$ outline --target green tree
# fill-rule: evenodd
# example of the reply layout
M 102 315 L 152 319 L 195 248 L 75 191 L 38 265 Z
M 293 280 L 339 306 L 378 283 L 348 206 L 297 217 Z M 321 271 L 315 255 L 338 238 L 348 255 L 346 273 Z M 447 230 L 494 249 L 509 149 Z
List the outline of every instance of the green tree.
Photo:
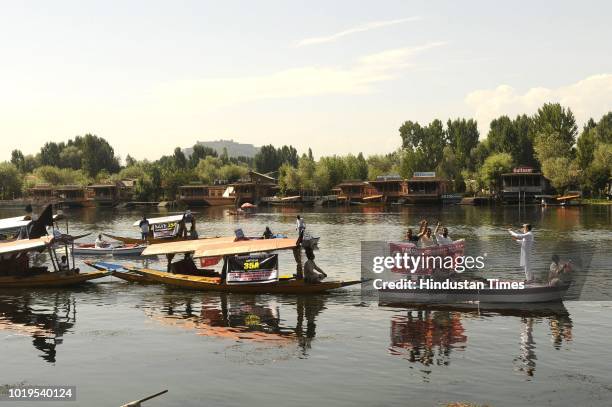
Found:
M 538 111 L 534 117 L 534 129 L 535 133 L 534 144 L 534 148 L 538 161 L 543 164 L 547 160 L 552 158 L 564 157 L 570 159 L 573 153 L 572 149 L 576 141 L 577 127 L 573 114 L 569 108 L 566 109 L 557 103 L 551 104 L 544 104 Z
M 476 120 L 470 119 L 460 119 L 450 120 L 447 121 L 447 139 L 457 161 L 458 165 L 464 168 L 470 166 L 471 154 L 472 149 L 476 147 L 479 141 L 479 133 Z
M 8 162 L 0 163 L 0 197 L 4 200 L 13 199 L 21 195 L 22 183 L 22 175 L 14 164 Z
M 512 156 L 508 153 L 494 153 L 487 158 L 479 170 L 479 179 L 482 185 L 484 185 L 495 191 L 499 191 L 501 184 L 501 174 L 508 172 L 512 169 L 514 162 L 513 164 Z
M 11 156 L 11 161 L 10 161 L 20 172 L 24 172 L 25 166 L 25 158 L 23 154 L 20 150 L 16 149 L 12 151 Z
M 114 156 L 114 150 L 106 140 L 100 137 L 90 134 L 83 136 L 77 136 L 74 141 L 74 145 L 81 150 L 82 156 L 82 168 L 89 176 L 94 177 L 102 170 L 106 170 L 109 174 L 118 172 L 120 167 L 118 159 Z
M 61 168 L 81 169 L 82 165 L 82 153 L 80 149 L 73 145 L 71 145 L 64 148 L 60 153 L 59 157 L 59 161 L 55 165 Z
M 577 165 L 568 157 L 559 156 L 546 159 L 542 164 L 542 171 L 545 177 L 549 179 L 554 188 L 561 193 L 565 192 L 567 188 L 576 184 L 578 177 Z
M 60 159 L 60 155 L 62 148 L 58 143 L 52 142 L 46 142 L 41 149 L 39 153 L 39 161 L 41 165 L 45 165 L 58 166 Z
M 184 153 L 182 151 L 180 147 L 176 147 L 174 151 L 173 156 L 174 165 L 176 169 L 186 169 L 187 167 L 187 160 Z

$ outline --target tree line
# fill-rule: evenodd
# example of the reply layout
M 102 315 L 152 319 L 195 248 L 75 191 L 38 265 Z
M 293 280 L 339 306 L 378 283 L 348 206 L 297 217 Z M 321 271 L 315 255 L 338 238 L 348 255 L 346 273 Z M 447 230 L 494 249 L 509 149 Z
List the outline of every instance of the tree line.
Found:
M 293 146 L 263 145 L 254 157 L 229 157 L 226 150 L 219 154 L 211 148 L 196 144 L 191 155 L 186 156 L 180 147 L 154 161 L 136 160 L 128 155 L 122 163 L 108 142 L 100 137 L 88 134 L 60 143 L 46 142 L 36 155 L 24 155 L 19 149 L 12 152 L 10 162 L 0 163 L 0 194 L 3 200 L 19 197 L 30 187 L 40 183 L 86 185 L 93 182 L 108 182 L 128 178 L 137 180 L 135 193 L 138 200 L 174 199 L 179 186 L 193 182 L 211 183 L 220 182 L 234 182 L 245 177 L 250 169 L 277 177 L 283 194 L 311 191 L 323 194 L 344 180 L 372 180 L 381 175 L 396 174 L 409 179 L 415 171 L 435 171 L 438 176 L 451 180 L 455 191 L 472 193 L 499 191 L 501 174 L 519 165 L 530 166 L 542 171 L 559 192 L 580 187 L 587 196 L 601 196 L 612 173 L 612 111 L 597 120 L 590 119 L 579 132 L 572 110 L 557 103 L 548 103 L 540 107 L 534 115 L 501 116 L 491 121 L 486 137 L 481 139 L 475 119 L 457 118 L 444 121 L 437 119 L 425 124 L 406 120 L 400 127 L 398 149 L 390 153 L 365 156 L 361 153 L 357 154 L 322 156 L 315 160 L 311 149 L 300 155 Z

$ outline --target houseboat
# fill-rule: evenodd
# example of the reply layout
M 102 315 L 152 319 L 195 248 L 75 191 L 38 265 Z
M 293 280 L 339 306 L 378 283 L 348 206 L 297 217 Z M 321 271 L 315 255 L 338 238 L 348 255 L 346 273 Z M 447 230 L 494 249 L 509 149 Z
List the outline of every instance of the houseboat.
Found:
M 504 203 L 534 203 L 538 201 L 537 196 L 544 196 L 549 195 L 552 189 L 548 180 L 544 177 L 542 173 L 531 167 L 522 166 L 513 169 L 512 173 L 506 173 L 502 174 L 502 199 Z
M 407 192 L 405 196 L 406 202 L 410 204 L 419 204 L 442 203 L 442 197 L 450 190 L 449 185 L 449 181 L 445 179 L 437 177 L 435 172 L 414 172 L 412 177 L 406 181 L 407 187 Z
M 378 176 L 375 180 L 368 182 L 376 191 L 376 195 L 382 195 L 382 201 L 385 203 L 396 203 L 403 200 L 408 191 L 406 181 L 398 175 L 387 175 L 383 176 Z
M 55 190 L 59 205 L 70 208 L 73 207 L 80 207 L 87 206 L 88 202 L 86 195 L 86 192 L 84 187 L 77 185 L 64 185 L 62 186 L 58 186 Z
M 53 187 L 49 184 L 40 184 L 33 187 L 28 190 L 28 195 L 30 199 L 32 204 L 37 205 L 44 205 L 50 203 L 54 203 L 56 200 L 55 193 Z
M 115 206 L 119 201 L 119 192 L 116 184 L 94 184 L 86 187 L 86 192 L 88 201 L 94 206 Z
M 248 178 L 229 185 L 234 188 L 235 200 L 235 204 L 239 206 L 247 202 L 254 204 L 258 204 L 263 197 L 273 196 L 279 191 L 279 187 L 275 178 L 253 171 L 249 171 Z
M 223 184 L 208 185 L 200 184 L 188 184 L 179 187 L 178 199 L 181 203 L 191 207 L 196 206 L 215 206 L 234 205 L 236 197 L 234 193 L 234 187 Z
M 354 204 L 379 203 L 383 202 L 384 196 L 378 192 L 376 188 L 369 183 L 364 181 L 352 180 L 347 180 L 339 184 L 331 191 L 337 195 L 338 201 L 347 204 Z

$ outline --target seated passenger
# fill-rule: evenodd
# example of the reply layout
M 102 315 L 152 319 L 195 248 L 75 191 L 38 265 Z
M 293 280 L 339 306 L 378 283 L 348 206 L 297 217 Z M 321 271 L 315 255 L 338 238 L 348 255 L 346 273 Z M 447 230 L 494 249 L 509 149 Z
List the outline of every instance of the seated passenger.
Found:
M 560 260 L 558 255 L 554 254 L 552 257 L 552 262 L 549 268 L 549 273 L 548 278 L 550 286 L 556 286 L 561 285 L 570 280 L 572 278 L 568 275 L 571 273 L 571 265 L 568 263 L 560 264 Z
M 69 265 L 68 261 L 67 256 L 63 255 L 65 256 L 61 256 L 61 259 L 59 265 L 59 270 L 62 271 L 68 271 L 69 269 Z
M 304 265 L 304 278 L 305 282 L 311 284 L 315 284 L 320 282 L 328 276 L 322 269 L 318 267 L 314 261 L 315 257 L 314 252 L 310 249 L 306 249 L 307 260 Z
M 266 228 L 262 236 L 263 236 L 264 239 L 272 239 L 274 236 L 273 232 L 271 230 L 267 225 Z
M 198 275 L 199 271 L 196 266 L 190 254 L 186 253 L 183 260 L 177 261 L 179 262 L 172 263 L 171 267 L 174 274 L 179 274 Z
M 106 248 L 110 246 L 110 244 L 106 241 L 103 239 L 101 234 L 100 233 L 95 241 L 95 248 Z

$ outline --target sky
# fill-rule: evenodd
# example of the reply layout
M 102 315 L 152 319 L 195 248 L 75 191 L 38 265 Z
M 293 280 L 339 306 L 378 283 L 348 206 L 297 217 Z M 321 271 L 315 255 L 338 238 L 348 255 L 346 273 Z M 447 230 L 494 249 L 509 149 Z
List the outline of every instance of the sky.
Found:
M 36 153 L 45 141 L 62 141 L 91 132 L 108 140 L 118 155 L 153 160 L 201 140 L 231 139 L 248 144 L 291 144 L 304 153 L 310 146 L 316 156 L 362 152 L 366 155 L 392 152 L 400 146 L 399 128 L 406 119 L 426 124 L 435 119 L 476 118 L 483 139 L 491 119 L 500 115 L 533 114 L 544 102 L 559 102 L 571 108 L 581 126 L 590 117 L 597 119 L 612 108 L 612 24 L 612 3 L 548 1 L 535 2 L 445 1 L 428 2 L 396 1 L 128 1 L 55 1 L 2 2 L 0 21 L 0 160 L 9 159 L 11 150 L 18 148 L 26 154 Z

